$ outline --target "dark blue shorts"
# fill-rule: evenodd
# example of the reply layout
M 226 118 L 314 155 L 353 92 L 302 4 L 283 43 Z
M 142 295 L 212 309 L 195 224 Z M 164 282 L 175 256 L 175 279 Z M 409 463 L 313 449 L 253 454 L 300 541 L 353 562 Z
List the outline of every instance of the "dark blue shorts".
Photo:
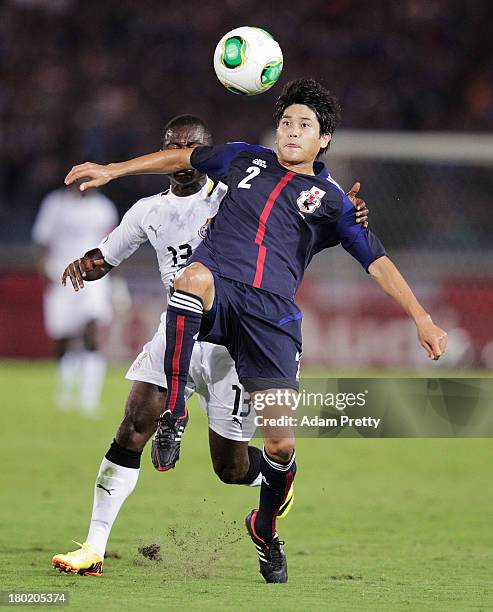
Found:
M 293 301 L 263 290 L 214 274 L 215 286 L 215 297 L 213 309 L 203 317 L 199 340 L 226 346 L 234 361 L 240 381 L 248 392 L 278 388 L 289 388 L 298 390 L 299 367 L 302 349 L 301 323 L 302 313 Z

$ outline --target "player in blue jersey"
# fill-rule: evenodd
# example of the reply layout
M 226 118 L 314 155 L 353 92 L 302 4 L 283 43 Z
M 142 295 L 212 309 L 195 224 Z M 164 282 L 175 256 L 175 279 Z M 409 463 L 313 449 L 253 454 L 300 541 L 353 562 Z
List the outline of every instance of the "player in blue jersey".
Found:
M 298 372 L 301 353 L 301 313 L 293 299 L 312 256 L 326 248 L 340 243 L 387 293 L 395 299 L 416 323 L 419 341 L 432 359 L 438 359 L 445 349 L 447 336 L 431 319 L 385 252 L 378 238 L 356 223 L 352 204 L 318 159 L 328 148 L 339 118 L 339 107 L 336 99 L 318 83 L 310 79 L 301 79 L 287 85 L 276 104 L 277 152 L 259 146 L 236 142 L 225 145 L 155 153 L 125 162 L 103 166 L 89 163 L 74 167 L 65 179 L 67 184 L 88 177 L 80 188 L 98 187 L 120 176 L 144 173 L 170 173 L 181 169 L 194 168 L 228 184 L 228 191 L 203 243 L 196 250 L 189 265 L 175 279 L 175 290 L 168 307 L 165 365 L 168 387 L 166 407 L 159 426 L 156 444 L 162 463 L 172 465 L 176 461 L 183 429 L 188 420 L 184 397 L 191 352 L 196 338 L 226 346 L 234 359 L 239 378 L 257 409 L 261 408 L 264 422 L 290 414 L 298 387 Z M 276 518 L 296 474 L 294 431 L 288 428 L 265 428 L 261 472 L 263 476 L 258 510 L 253 510 L 246 518 L 247 529 L 257 549 L 261 573 L 267 582 L 287 582 L 287 562 L 276 528 Z

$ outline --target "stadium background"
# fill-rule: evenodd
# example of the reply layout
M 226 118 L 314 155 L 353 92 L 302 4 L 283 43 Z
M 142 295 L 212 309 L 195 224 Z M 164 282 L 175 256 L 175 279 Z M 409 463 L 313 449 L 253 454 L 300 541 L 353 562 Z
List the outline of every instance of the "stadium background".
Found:
M 40 311 L 41 285 L 33 276 L 29 245 L 31 224 L 43 194 L 60 184 L 65 173 L 74 163 L 88 159 L 101 162 L 128 158 L 157 148 L 163 124 L 176 113 L 198 113 L 211 125 L 217 142 L 238 139 L 261 143 L 271 141 L 272 106 L 281 86 L 262 96 L 246 99 L 226 93 L 215 78 L 210 59 L 219 33 L 253 19 L 277 35 L 285 54 L 283 81 L 308 74 L 324 81 L 340 98 L 344 115 L 326 162 L 335 179 L 348 188 L 357 178 L 371 210 L 371 224 L 438 323 L 452 331 L 449 350 L 441 366 L 485 368 L 493 366 L 492 216 L 490 211 L 493 153 L 493 66 L 492 45 L 488 30 L 493 11 L 490 2 L 410 1 L 402 3 L 371 2 L 365 9 L 351 0 L 332 2 L 307 1 L 278 13 L 254 0 L 225 3 L 225 10 L 213 10 L 196 1 L 182 3 L 107 1 L 99 4 L 69 0 L 12 0 L 0 6 L 1 69 L 0 210 L 2 318 L 6 323 L 0 333 L 0 355 L 49 357 L 51 348 L 42 330 Z M 415 341 L 414 328 L 339 248 L 317 257 L 298 298 L 305 312 L 305 366 L 419 368 L 429 365 Z M 122 268 L 135 302 L 131 310 L 116 318 L 106 348 L 112 359 L 128 360 L 150 334 L 161 308 L 162 297 L 152 253 L 147 249 Z M 138 198 L 162 190 L 166 180 L 157 176 L 117 181 L 105 190 L 122 212 Z M 19 323 L 29 318 L 29 328 Z
M 304 365 L 326 375 L 359 369 L 363 375 L 421 372 L 488 375 L 493 363 L 493 217 L 491 210 L 493 150 L 493 4 L 485 0 L 405 0 L 401 1 L 311 0 L 275 8 L 257 0 L 226 0 L 222 3 L 113 0 L 5 0 L 0 6 L 0 358 L 17 358 L 2 361 L 2 490 L 15 501 L 0 506 L 2 570 L 10 572 L 0 585 L 61 589 L 54 578 L 47 579 L 50 555 L 70 546 L 70 537 L 83 537 L 94 475 L 116 427 L 128 389 L 121 373 L 155 327 L 163 297 L 153 251 L 144 248 L 120 269 L 134 299 L 130 308 L 119 311 L 104 346 L 115 364 L 105 389 L 105 416 L 96 426 L 76 414 L 58 414 L 51 401 L 54 383 L 52 348 L 43 331 L 41 309 L 42 282 L 35 274 L 30 249 L 30 230 L 42 195 L 62 184 L 64 174 L 75 162 L 123 159 L 157 149 L 163 124 L 174 114 L 196 113 L 210 124 L 217 142 L 233 139 L 272 142 L 272 103 L 288 79 L 311 75 L 327 84 L 341 99 L 343 119 L 326 162 L 334 177 L 348 189 L 356 178 L 371 209 L 371 224 L 438 324 L 450 331 L 449 351 L 441 362 L 431 365 L 416 343 L 414 328 L 339 248 L 316 258 L 298 297 L 304 312 Z M 309 610 L 320 607 L 320 596 L 343 609 L 470 609 L 487 609 L 491 594 L 491 486 L 489 470 L 490 441 L 403 441 L 340 440 L 327 451 L 327 440 L 301 440 L 304 477 L 299 479 L 297 509 L 283 533 L 289 541 L 295 589 L 277 595 L 276 606 L 293 610 L 302 598 Z M 185 590 L 172 565 L 167 599 L 151 590 L 163 577 L 150 563 L 132 560 L 136 547 L 163 519 L 157 511 L 155 475 L 146 461 L 139 490 L 127 503 L 114 533 L 105 586 L 66 580 L 86 608 L 98 600 L 105 609 L 121 606 L 117 591 L 134 610 L 137 602 L 149 609 L 175 608 L 186 598 L 190 609 L 217 609 L 220 597 L 236 609 L 263 609 L 254 596 L 266 597 L 259 583 L 250 586 L 256 571 L 248 542 L 222 547 L 223 561 L 202 560 L 212 567 L 213 584 L 195 584 L 194 568 L 177 547 L 178 569 L 191 577 Z M 164 505 L 167 525 L 196 521 L 211 532 L 218 521 L 230 526 L 253 501 L 252 492 L 225 487 L 211 474 L 200 414 L 197 410 L 180 467 L 167 477 L 177 506 Z M 283 47 L 285 66 L 280 85 L 261 97 L 245 99 L 228 94 L 215 79 L 211 54 L 220 35 L 239 24 L 256 24 L 272 32 Z M 150 176 L 120 180 L 105 190 L 122 212 L 137 199 L 163 190 L 166 180 Z M 210 540 L 194 531 L 189 557 L 209 549 Z M 245 568 L 236 558 L 233 579 L 228 554 L 245 558 Z M 320 568 L 328 568 L 330 582 L 321 586 Z M 320 465 L 329 484 L 319 485 Z M 319 525 L 317 512 L 331 519 Z

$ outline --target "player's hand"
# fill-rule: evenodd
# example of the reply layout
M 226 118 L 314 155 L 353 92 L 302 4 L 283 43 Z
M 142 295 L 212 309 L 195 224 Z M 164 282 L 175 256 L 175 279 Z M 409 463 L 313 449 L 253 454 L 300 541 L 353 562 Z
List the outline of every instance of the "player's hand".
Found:
M 108 166 L 98 164 L 91 162 L 86 162 L 86 163 L 74 166 L 65 178 L 64 182 L 67 186 L 72 184 L 76 181 L 83 181 L 79 187 L 80 191 L 84 191 L 90 188 L 95 188 L 100 187 L 108 183 L 114 178 L 111 173 Z
M 418 337 L 421 344 L 428 354 L 429 357 L 434 360 L 438 360 L 445 350 L 447 343 L 447 333 L 441 328 L 434 324 L 430 316 L 428 315 L 417 322 Z
M 65 287 L 69 278 L 75 291 L 84 288 L 84 280 L 89 272 L 92 272 L 96 267 L 105 265 L 105 260 L 102 258 L 95 259 L 91 257 L 85 256 L 77 260 L 76 260 L 69 264 L 63 273 L 62 278 L 62 285 Z
M 362 224 L 365 229 L 369 228 L 368 227 L 368 221 L 369 211 L 366 205 L 366 202 L 357 195 L 361 187 L 360 182 L 355 182 L 353 186 L 350 191 L 346 194 L 353 204 L 356 209 L 356 222 Z

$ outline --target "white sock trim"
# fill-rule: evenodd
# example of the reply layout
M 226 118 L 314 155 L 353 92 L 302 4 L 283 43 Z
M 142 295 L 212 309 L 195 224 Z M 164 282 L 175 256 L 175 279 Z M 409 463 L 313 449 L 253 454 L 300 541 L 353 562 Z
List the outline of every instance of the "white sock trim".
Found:
M 262 451 L 263 457 L 270 467 L 278 471 L 284 472 L 289 471 L 293 464 L 295 460 L 296 454 L 294 450 L 292 455 L 289 461 L 289 463 L 285 464 L 278 463 L 274 461 L 268 457 L 264 446 Z
M 199 314 L 203 314 L 203 305 L 201 300 L 192 296 L 176 291 L 171 297 L 167 307 L 174 307 L 178 309 L 182 309 L 191 311 Z

